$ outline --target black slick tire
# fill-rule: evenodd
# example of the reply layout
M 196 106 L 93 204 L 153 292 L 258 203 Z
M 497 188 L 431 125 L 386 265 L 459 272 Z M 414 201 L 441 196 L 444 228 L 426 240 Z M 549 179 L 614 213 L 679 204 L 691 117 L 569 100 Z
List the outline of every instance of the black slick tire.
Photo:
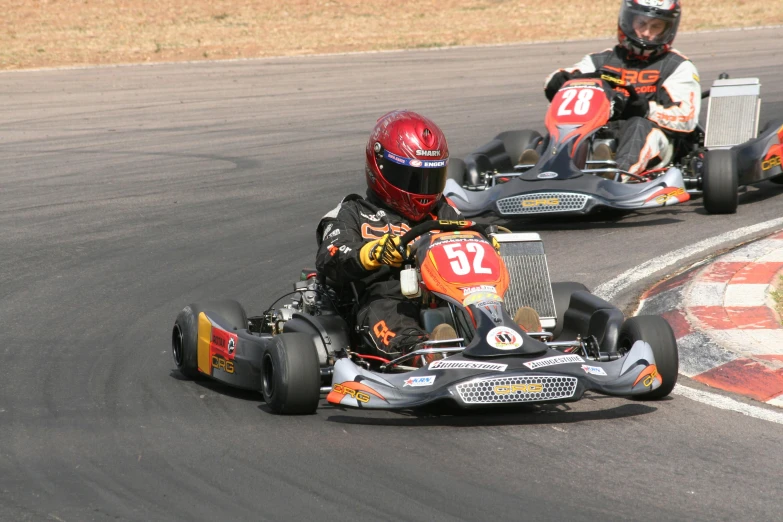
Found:
M 672 328 L 666 320 L 658 316 L 638 316 L 627 319 L 622 325 L 618 338 L 618 351 L 624 353 L 628 351 L 636 341 L 643 340 L 651 346 L 658 372 L 662 379 L 662 385 L 657 389 L 647 393 L 632 397 L 639 400 L 651 400 L 663 398 L 669 395 L 677 382 L 679 365 L 677 344 Z
M 735 214 L 738 206 L 738 175 L 735 157 L 731 150 L 722 149 L 706 151 L 702 176 L 703 202 L 706 211 L 711 214 Z
M 320 399 L 320 365 L 317 352 L 310 335 L 303 333 L 285 333 L 277 336 L 268 344 L 263 357 L 262 366 L 262 393 L 267 405 L 274 413 L 288 415 L 299 415 L 315 413 Z

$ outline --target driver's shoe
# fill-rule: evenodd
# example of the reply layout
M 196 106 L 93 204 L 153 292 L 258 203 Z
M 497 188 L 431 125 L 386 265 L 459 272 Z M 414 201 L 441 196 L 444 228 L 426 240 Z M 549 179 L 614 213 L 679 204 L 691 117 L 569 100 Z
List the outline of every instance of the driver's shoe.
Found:
M 518 309 L 514 317 L 514 321 L 526 332 L 542 332 L 542 327 L 539 315 L 533 308 L 524 306 Z
M 454 328 L 447 323 L 438 324 L 429 335 L 429 340 L 434 341 L 443 341 L 456 339 L 458 336 Z M 443 354 L 429 354 L 424 356 L 423 366 L 432 362 L 443 358 Z M 439 344 L 434 347 L 446 347 L 446 344 Z
M 525 149 L 518 159 L 518 164 L 523 165 L 533 165 L 537 163 L 539 159 L 539 154 L 533 149 Z

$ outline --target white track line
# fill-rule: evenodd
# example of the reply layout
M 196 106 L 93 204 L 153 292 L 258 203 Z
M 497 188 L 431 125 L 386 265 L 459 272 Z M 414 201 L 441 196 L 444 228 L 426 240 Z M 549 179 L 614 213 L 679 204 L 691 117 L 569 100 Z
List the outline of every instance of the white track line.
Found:
M 769 228 L 783 225 L 783 217 L 741 228 L 703 240 L 648 261 L 624 272 L 618 276 L 596 287 L 594 294 L 608 301 L 626 288 L 661 270 L 675 265 L 684 259 L 698 254 L 725 242 L 738 240 Z
M 733 411 L 752 417 L 780 424 L 783 424 L 783 414 L 772 410 L 743 403 L 725 396 L 699 390 L 677 384 L 672 393 L 682 396 L 689 399 L 722 409 Z

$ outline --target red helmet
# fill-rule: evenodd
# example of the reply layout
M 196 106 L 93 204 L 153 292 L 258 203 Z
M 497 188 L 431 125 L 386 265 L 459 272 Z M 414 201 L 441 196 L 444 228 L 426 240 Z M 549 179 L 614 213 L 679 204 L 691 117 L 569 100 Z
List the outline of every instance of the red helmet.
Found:
M 623 0 L 618 21 L 618 38 L 620 45 L 624 46 L 633 55 L 639 58 L 646 59 L 668 52 L 676 35 L 680 20 L 681 10 L 680 0 Z
M 432 121 L 412 111 L 398 110 L 386 114 L 378 120 L 370 136 L 366 149 L 366 176 L 368 187 L 386 205 L 412 221 L 420 221 L 433 209 L 442 196 L 447 176 L 448 150 L 445 135 Z

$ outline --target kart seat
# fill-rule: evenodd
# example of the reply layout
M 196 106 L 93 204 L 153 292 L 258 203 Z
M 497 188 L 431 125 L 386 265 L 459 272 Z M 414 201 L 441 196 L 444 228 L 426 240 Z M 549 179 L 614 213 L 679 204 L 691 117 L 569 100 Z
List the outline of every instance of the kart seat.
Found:
M 432 308 L 422 309 L 420 312 L 420 323 L 427 333 L 432 333 L 435 327 L 440 324 L 445 323 L 455 327 L 449 307 L 440 307 L 438 308 Z

